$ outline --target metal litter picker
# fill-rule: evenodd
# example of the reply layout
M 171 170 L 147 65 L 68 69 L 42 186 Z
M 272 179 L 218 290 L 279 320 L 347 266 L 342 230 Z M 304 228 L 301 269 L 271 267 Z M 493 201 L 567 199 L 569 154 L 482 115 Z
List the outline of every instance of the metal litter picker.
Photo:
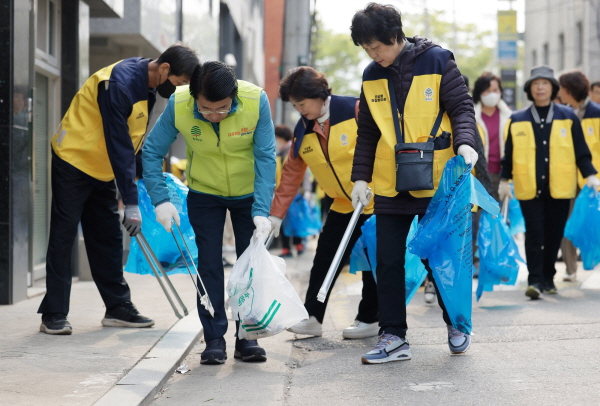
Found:
M 191 255 L 188 247 L 184 237 L 178 225 L 174 221 L 173 227 L 171 232 L 178 248 L 184 261 L 187 270 L 197 291 L 200 300 L 200 304 L 210 313 L 211 317 L 214 317 L 214 309 L 211 302 L 206 289 L 200 276 L 197 268 Z M 180 236 L 187 253 L 198 278 L 202 286 L 205 293 L 204 295 L 201 293 L 192 273 L 189 265 L 185 255 L 178 241 L 175 233 L 174 228 L 176 228 Z
M 317 296 L 317 300 L 324 303 L 331 286 L 334 276 L 342 258 L 360 215 L 363 211 L 364 205 L 359 201 L 354 211 L 332 262 L 319 292 Z M 369 199 L 371 198 L 370 189 L 367 195 Z
M 164 284 L 162 280 L 164 278 L 186 317 L 188 315 L 188 311 L 173 285 L 172 284 L 166 272 L 150 247 L 141 230 L 135 237 L 137 240 L 143 254 L 148 262 L 153 273 L 166 296 L 176 315 L 179 319 L 183 318 Z

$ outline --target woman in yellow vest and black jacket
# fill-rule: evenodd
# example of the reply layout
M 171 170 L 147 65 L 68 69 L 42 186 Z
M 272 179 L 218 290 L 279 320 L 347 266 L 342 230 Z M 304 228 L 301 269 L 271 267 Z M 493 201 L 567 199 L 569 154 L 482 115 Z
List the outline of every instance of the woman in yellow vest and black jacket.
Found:
M 279 234 L 281 223 L 302 181 L 308 166 L 316 180 L 333 202 L 322 231 L 311 271 L 305 304 L 310 318 L 288 329 L 298 334 L 321 336 L 323 321 L 329 295 L 323 304 L 317 300 L 317 296 L 352 215 L 350 174 L 357 134 L 357 98 L 332 95 L 326 77 L 310 67 L 300 67 L 290 71 L 280 84 L 280 95 L 283 101 L 290 101 L 292 105 L 302 116 L 295 127 L 293 143 L 283 168 L 280 184 L 276 191 L 270 218 L 274 227 L 275 235 Z M 370 272 L 362 272 L 363 284 L 363 296 L 355 323 L 343 331 L 344 338 L 362 338 L 377 335 L 378 310 L 375 280 Z M 360 216 L 335 276 L 335 281 L 349 257 L 355 243 L 361 234 L 361 227 L 374 211 L 371 203 Z
M 600 168 L 600 105 L 592 101 L 589 96 L 590 82 L 584 73 L 576 69 L 562 74 L 559 78 L 560 89 L 558 95 L 561 103 L 566 104 L 572 107 L 580 120 L 585 140 L 592 155 L 592 162 L 595 168 Z M 564 237 L 561 244 L 561 250 L 563 261 L 566 266 L 566 275 L 563 280 L 568 282 L 572 282 L 576 281 L 577 262 L 577 250 L 571 242 Z M 583 187 L 586 182 L 579 171 L 578 178 L 578 189 Z M 570 214 L 574 206 L 575 199 L 571 199 L 570 204 Z
M 506 141 L 499 190 L 500 199 L 511 195 L 508 179 L 513 179 L 515 196 L 520 202 L 526 226 L 525 248 L 529 274 L 526 295 L 532 299 L 539 299 L 542 292 L 557 293 L 553 280 L 556 271 L 555 264 L 569 211 L 570 200 L 576 196 L 578 167 L 588 186 L 597 190 L 600 180 L 594 176 L 597 172 L 592 163 L 590 151 L 586 143 L 578 117 L 571 108 L 552 102 L 559 90 L 559 85 L 553 74 L 553 70 L 545 65 L 532 69 L 530 78 L 525 83 L 524 88 L 529 100 L 533 101 L 533 105 L 513 113 L 507 127 Z
M 467 164 L 476 164 L 477 154 L 474 149 L 476 129 L 472 99 L 450 51 L 443 49 L 429 40 L 420 37 L 408 38 L 404 36 L 399 10 L 392 6 L 371 3 L 354 15 L 351 28 L 352 42 L 363 47 L 373 61 L 364 71 L 358 119 L 358 136 L 351 177 L 355 184 L 352 193 L 353 204 L 368 204 L 367 183 L 373 179 L 377 220 L 377 267 L 380 322 L 379 341 L 375 348 L 362 356 L 362 363 L 381 363 L 411 359 L 411 354 L 406 335 L 405 253 L 407 236 L 414 216 L 423 216 L 438 185 L 446 161 L 457 153 L 462 156 Z M 396 189 L 395 146 L 397 142 L 396 122 L 401 129 L 406 143 L 422 142 L 419 138 L 428 139 L 442 107 L 444 111 L 437 136 L 446 131 L 453 135 L 434 152 L 434 189 L 398 193 Z M 438 296 L 438 302 L 443 312 L 443 318 L 447 326 L 449 350 L 453 353 L 464 353 L 470 345 L 470 336 L 452 327 L 442 299 Z M 424 261 L 430 280 L 433 280 L 428 263 Z M 398 105 L 392 104 L 394 98 Z

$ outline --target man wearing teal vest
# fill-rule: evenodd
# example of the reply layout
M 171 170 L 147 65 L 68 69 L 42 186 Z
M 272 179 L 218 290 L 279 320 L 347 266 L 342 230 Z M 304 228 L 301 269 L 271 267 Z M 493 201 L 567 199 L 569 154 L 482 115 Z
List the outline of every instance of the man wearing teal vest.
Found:
M 224 304 L 224 275 L 222 259 L 222 239 L 227 209 L 230 213 L 234 230 L 237 256 L 241 255 L 248 246 L 255 228 L 257 238 L 266 240 L 272 225 L 268 218 L 275 185 L 275 140 L 268 99 L 265 92 L 259 87 L 236 78 L 232 68 L 221 62 L 210 61 L 198 66 L 193 73 L 189 86 L 182 86 L 178 88 L 151 132 L 143 149 L 144 177 L 149 195 L 156 208 L 156 219 L 170 232 L 173 218 L 179 225 L 179 216 L 175 207 L 170 201 L 162 170 L 163 158 L 180 132 L 186 141 L 187 164 L 186 173 L 190 190 L 187 200 L 189 217 L 196 236 L 199 259 L 198 270 L 214 307 L 214 318 L 198 302 L 198 310 L 207 346 L 201 356 L 201 364 L 223 364 L 227 358 L 225 336 L 228 325 Z M 245 361 L 266 361 L 266 353 L 255 340 L 236 339 L 234 356 Z

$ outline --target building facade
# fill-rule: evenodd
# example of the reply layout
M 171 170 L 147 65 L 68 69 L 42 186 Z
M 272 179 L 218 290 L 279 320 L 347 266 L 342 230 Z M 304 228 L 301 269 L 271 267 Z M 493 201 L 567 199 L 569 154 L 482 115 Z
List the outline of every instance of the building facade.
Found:
M 45 260 L 49 228 L 51 195 L 50 180 L 50 140 L 72 98 L 92 72 L 124 58 L 138 56 L 155 58 L 170 45 L 180 40 L 198 52 L 201 61 L 218 59 L 234 61 L 239 77 L 264 86 L 264 2 L 260 0 L 27 0 L 1 0 L 0 5 L 0 259 L 0 304 L 11 304 L 27 298 L 32 292 L 31 287 L 45 276 Z M 73 259 L 74 277 L 87 260 L 79 242 L 75 241 Z M 158 101 L 154 114 L 155 120 L 163 109 Z M 174 151 L 183 149 L 176 145 Z
M 525 5 L 525 56 L 524 79 L 528 78 L 531 68 L 541 65 L 547 65 L 553 68 L 557 77 L 566 71 L 573 69 L 579 69 L 585 73 L 591 81 L 600 80 L 600 0 L 526 0 Z

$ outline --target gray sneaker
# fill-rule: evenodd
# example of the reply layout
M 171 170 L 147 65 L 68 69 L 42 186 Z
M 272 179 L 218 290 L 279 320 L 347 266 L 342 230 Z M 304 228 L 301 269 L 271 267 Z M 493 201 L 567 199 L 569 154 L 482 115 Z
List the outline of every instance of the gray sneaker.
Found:
M 410 360 L 412 357 L 408 341 L 395 335 L 385 333 L 378 337 L 380 338 L 375 348 L 362 356 L 361 360 L 363 364 L 376 364 L 397 361 Z
M 450 350 L 452 354 L 461 354 L 466 352 L 470 346 L 471 342 L 470 335 L 462 332 L 452 326 L 447 326 L 448 334 L 448 345 Z

